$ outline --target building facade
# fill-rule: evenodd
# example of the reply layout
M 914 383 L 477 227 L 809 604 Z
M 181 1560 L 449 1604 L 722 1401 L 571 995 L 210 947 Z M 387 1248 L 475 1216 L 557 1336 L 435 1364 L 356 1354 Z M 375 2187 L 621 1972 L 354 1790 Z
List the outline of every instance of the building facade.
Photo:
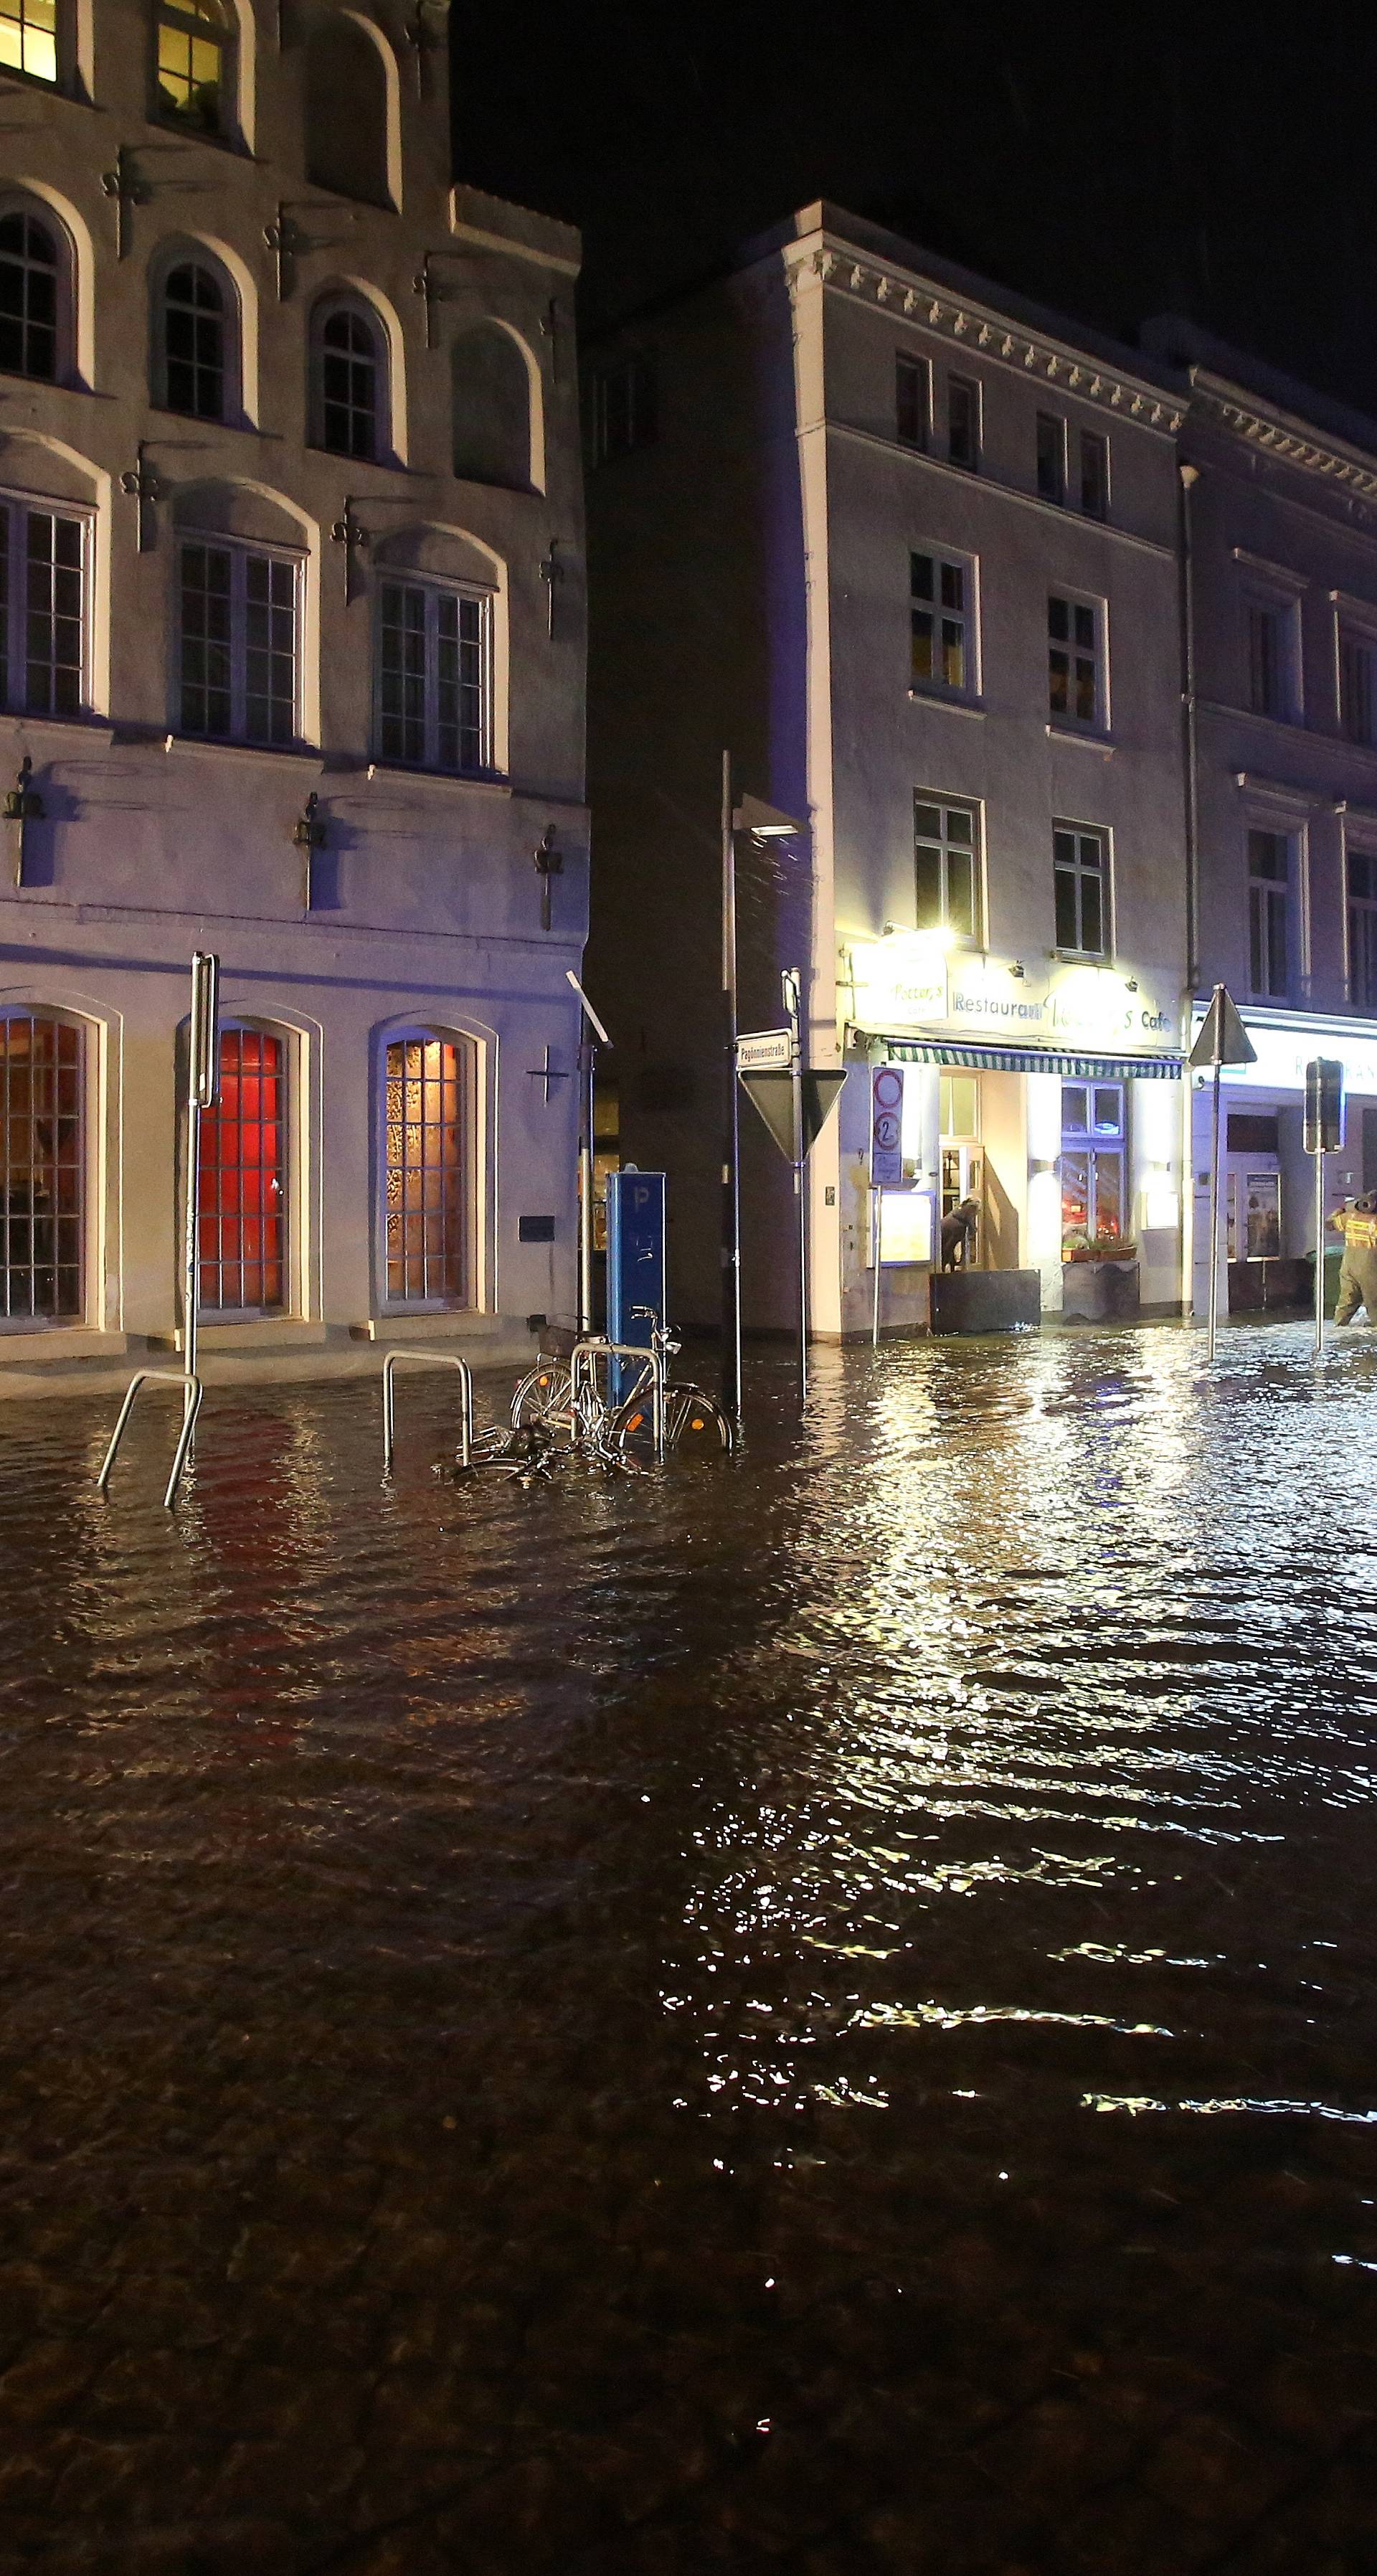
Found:
M 1044 1315 L 1062 1310 L 1072 1265 L 1114 1257 L 1142 1308 L 1178 1311 L 1182 1293 L 1181 1065 L 1188 1022 L 1177 379 L 828 206 L 812 206 L 751 252 L 735 275 L 627 326 L 588 354 L 592 753 L 600 873 L 589 967 L 617 1040 L 619 1152 L 670 1173 L 672 1304 L 685 1321 L 711 1322 L 719 1292 L 718 788 L 722 747 L 731 747 L 737 785 L 808 823 L 804 842 L 739 848 L 742 1026 L 778 1026 L 781 968 L 803 971 L 809 1060 L 849 1074 L 808 1166 L 812 1329 L 842 1339 L 871 1329 L 877 1208 L 869 1185 L 873 1070 L 902 1070 L 902 1185 L 881 1202 L 884 1321 L 924 1325 L 941 1215 L 972 1197 L 980 1210 L 970 1258 L 983 1273 L 1020 1273 Z M 748 1325 L 782 1327 L 793 1315 L 787 1169 L 747 1110 L 743 1268 Z
M 203 1349 L 326 1345 L 362 1335 L 525 1338 L 527 1316 L 574 1307 L 577 1009 L 565 972 L 579 965 L 586 925 L 583 535 L 573 305 L 578 239 L 569 229 L 451 183 L 446 11 L 310 0 L 2 0 L 0 62 L 7 131 L 0 202 L 0 721 L 8 796 L 0 909 L 0 1058 L 5 1090 L 0 1366 L 156 1345 L 178 1332 L 177 1173 L 190 954 L 210 948 L 222 959 L 222 1100 L 205 1122 L 200 1285 Z
M 1327 1210 L 1377 1182 L 1377 428 L 1175 320 L 1149 325 L 1146 341 L 1185 373 L 1191 391 L 1181 439 L 1191 637 L 1189 688 L 1197 1018 L 1218 981 L 1238 1003 L 1257 1061 L 1224 1074 L 1219 1256 L 1235 1311 L 1291 1301 L 1310 1286 L 1302 1272 L 1315 1243 L 1314 1170 L 1303 1148 L 1304 1065 L 1318 1055 L 1343 1061 L 1349 1094 L 1347 1144 L 1326 1165 Z M 1211 1081 L 1199 1074 L 1191 1082 L 1192 1290 L 1197 1313 L 1208 1301 Z

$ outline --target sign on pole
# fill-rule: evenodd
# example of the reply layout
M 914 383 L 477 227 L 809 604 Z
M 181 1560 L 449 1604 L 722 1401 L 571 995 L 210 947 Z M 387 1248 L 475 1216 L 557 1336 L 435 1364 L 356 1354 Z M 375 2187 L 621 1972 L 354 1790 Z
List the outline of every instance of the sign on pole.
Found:
M 1318 1058 L 1306 1063 L 1304 1105 L 1304 1147 L 1315 1159 L 1315 1277 L 1314 1282 L 1315 1358 L 1323 1356 L 1325 1285 L 1325 1193 L 1324 1170 L 1326 1153 L 1340 1148 L 1344 1144 L 1346 1117 L 1344 1065 L 1341 1060 Z
M 764 1032 L 740 1035 L 736 1041 L 737 1063 L 739 1072 L 773 1069 L 787 1070 L 791 1064 L 792 1034 L 788 1028 Z
M 741 1073 L 741 1086 L 753 1103 L 786 1160 L 794 1164 L 792 1076 L 787 1068 Z M 811 1148 L 831 1112 L 846 1077 L 844 1071 L 804 1071 L 801 1076 L 804 1154 Z
M 872 1069 L 871 1088 L 871 1147 L 870 1160 L 872 1189 L 878 1190 L 903 1187 L 902 1123 L 905 1078 L 901 1067 L 877 1066 Z

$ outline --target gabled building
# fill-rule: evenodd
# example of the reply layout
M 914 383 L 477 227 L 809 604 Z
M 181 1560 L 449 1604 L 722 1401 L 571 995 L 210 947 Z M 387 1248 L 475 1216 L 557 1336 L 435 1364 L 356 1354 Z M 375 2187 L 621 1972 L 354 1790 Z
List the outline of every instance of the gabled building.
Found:
M 1343 1061 L 1350 1095 L 1347 1146 L 1327 1164 L 1327 1211 L 1352 1192 L 1377 1186 L 1377 427 L 1178 320 L 1150 324 L 1144 339 L 1188 379 L 1189 400 L 1181 435 L 1186 573 L 1191 609 L 1190 718 L 1191 848 L 1197 1017 L 1217 981 L 1239 1002 L 1257 1062 L 1225 1074 L 1221 1248 L 1235 1310 L 1295 1299 L 1315 1236 L 1313 1165 L 1303 1149 L 1303 1068 L 1316 1055 Z M 1199 1076 L 1193 1086 L 1194 1300 L 1202 1308 L 1208 1285 L 1209 1082 Z
M 780 1024 L 780 969 L 801 969 L 811 1062 L 849 1068 L 840 1104 L 809 1162 L 810 1289 L 814 1332 L 836 1338 L 869 1331 L 872 1313 L 871 1076 L 878 1066 L 902 1069 L 904 1189 L 884 1198 L 884 1320 L 924 1325 L 938 1219 L 967 1198 L 980 1203 L 973 1262 L 985 1274 L 1017 1273 L 1036 1313 L 1062 1310 L 1070 1253 L 1130 1254 L 1129 1292 L 1143 1308 L 1178 1312 L 1182 1294 L 1181 1067 L 1187 1020 L 1187 886 L 1176 440 L 1184 404 L 1179 378 L 829 205 L 817 204 L 750 248 L 733 274 L 637 317 L 589 350 L 586 366 L 591 575 L 592 769 L 599 875 L 589 974 L 617 1041 L 619 1153 L 669 1172 L 672 1307 L 685 1321 L 714 1322 L 720 1303 L 719 793 L 724 748 L 738 788 L 808 823 L 803 845 L 739 843 L 742 1027 Z M 744 1108 L 747 1161 L 743 1233 L 747 1324 L 786 1328 L 795 1314 L 787 1170 Z
M 528 1315 L 574 1308 L 577 1008 L 565 972 L 580 962 L 586 919 L 583 531 L 573 301 L 580 246 L 569 228 L 451 183 L 446 10 L 301 0 L 3 0 L 0 31 L 5 148 L 0 217 L 0 755 L 9 802 L 0 903 L 1 1369 L 161 1342 L 177 1331 L 178 1072 L 193 948 L 222 958 L 222 1101 L 206 1124 L 200 1286 L 204 1348 L 309 1349 L 363 1335 L 524 1338 Z

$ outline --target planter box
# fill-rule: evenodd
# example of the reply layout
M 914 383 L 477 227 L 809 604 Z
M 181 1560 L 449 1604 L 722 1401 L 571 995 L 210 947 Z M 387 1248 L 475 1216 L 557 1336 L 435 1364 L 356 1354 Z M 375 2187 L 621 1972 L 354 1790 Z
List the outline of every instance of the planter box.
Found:
M 984 1271 L 975 1269 L 931 1274 L 929 1311 L 930 1329 L 934 1334 L 989 1333 L 1038 1326 L 1041 1315 L 1040 1274 L 1035 1270 Z
M 1095 1322 L 1121 1320 L 1136 1316 L 1139 1310 L 1139 1265 L 1137 1259 L 1068 1261 L 1063 1264 L 1063 1314 L 1070 1318 Z

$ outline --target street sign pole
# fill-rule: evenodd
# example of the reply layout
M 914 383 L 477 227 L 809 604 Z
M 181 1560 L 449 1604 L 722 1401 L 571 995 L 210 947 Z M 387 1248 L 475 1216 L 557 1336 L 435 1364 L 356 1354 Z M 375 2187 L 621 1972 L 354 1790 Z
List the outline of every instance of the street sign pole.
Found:
M 1256 1052 L 1225 986 L 1216 984 L 1205 1018 L 1189 1057 L 1189 1069 L 1212 1069 L 1212 1129 L 1209 1208 L 1209 1256 L 1207 1357 L 1210 1362 L 1215 1358 L 1218 1312 L 1219 1270 L 1221 1071 L 1224 1065 L 1240 1065 L 1256 1061 Z
M 1314 1154 L 1315 1176 L 1315 1238 L 1316 1244 L 1314 1306 L 1314 1355 L 1317 1361 L 1323 1357 L 1324 1341 L 1325 1266 L 1324 1251 L 1324 1190 L 1325 1156 L 1322 1148 Z
M 880 1331 L 881 1287 L 880 1273 L 883 1223 L 882 1216 L 882 1188 L 877 1184 L 872 1187 L 873 1269 L 874 1273 L 873 1292 L 872 1347 L 878 1349 Z
M 724 1406 L 733 1424 L 740 1429 L 742 1405 L 742 1328 L 740 1228 L 740 1150 L 737 1054 L 737 958 L 734 813 L 731 753 L 725 749 L 722 758 L 721 856 L 722 880 L 722 1009 L 726 1093 L 722 1153 L 721 1261 L 722 1265 L 722 1390 Z
M 808 1387 L 808 1302 L 807 1203 L 805 1193 L 806 1148 L 803 1108 L 803 1075 L 801 1041 L 801 974 L 796 970 L 785 970 L 781 977 L 782 995 L 791 1038 L 790 1065 L 792 1112 L 793 1172 L 797 1237 L 798 1291 L 798 1381 L 800 1408 L 806 1406 Z
M 1212 1127 L 1209 1235 L 1209 1270 L 1207 1358 L 1212 1363 L 1215 1356 L 1218 1308 L 1219 1266 L 1219 1191 L 1221 1092 L 1221 1064 L 1216 1056 L 1213 1067 Z
M 212 953 L 197 952 L 193 955 L 189 1045 L 188 1115 L 183 1250 L 183 1312 L 184 1422 L 191 1418 L 197 1373 L 199 1305 L 199 1192 L 201 1161 L 201 1117 L 203 1108 L 212 1106 L 220 1096 L 219 1043 L 219 957 Z
M 1325 1153 L 1338 1150 L 1345 1143 L 1346 1115 L 1343 1061 L 1317 1058 L 1306 1063 L 1303 1142 L 1313 1156 L 1315 1168 L 1315 1207 L 1314 1356 L 1318 1362 L 1324 1355 L 1325 1260 L 1324 1243 Z

